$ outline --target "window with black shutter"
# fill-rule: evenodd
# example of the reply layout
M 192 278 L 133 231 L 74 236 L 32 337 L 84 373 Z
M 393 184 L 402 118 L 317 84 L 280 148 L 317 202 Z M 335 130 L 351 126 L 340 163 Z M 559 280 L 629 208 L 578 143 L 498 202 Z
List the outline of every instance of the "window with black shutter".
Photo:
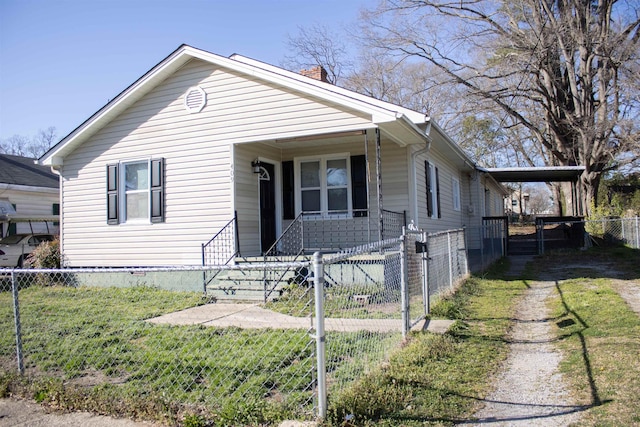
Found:
M 146 161 L 122 162 L 108 165 L 106 174 L 107 182 L 107 224 L 114 225 L 131 221 L 137 222 L 146 221 L 153 223 L 165 222 L 165 191 L 164 186 L 165 178 L 164 173 L 165 163 L 163 158 Z
M 426 195 L 427 213 L 428 217 L 433 217 L 433 196 L 431 184 L 431 170 L 432 166 L 426 159 L 424 163 L 425 167 L 425 175 Z

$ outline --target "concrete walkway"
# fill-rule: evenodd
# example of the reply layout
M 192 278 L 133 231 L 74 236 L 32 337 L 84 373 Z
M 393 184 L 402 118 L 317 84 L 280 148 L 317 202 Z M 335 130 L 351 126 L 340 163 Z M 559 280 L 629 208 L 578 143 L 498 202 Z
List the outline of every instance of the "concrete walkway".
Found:
M 279 329 L 309 329 L 313 327 L 315 319 L 308 317 L 297 317 L 286 315 L 262 308 L 258 304 L 236 303 L 212 303 L 160 316 L 147 321 L 156 324 L 187 325 L 199 325 L 224 328 L 229 327 L 237 327 L 245 329 L 260 329 L 264 328 Z M 325 318 L 325 331 L 342 332 L 366 331 L 373 332 L 402 332 L 402 319 L 365 319 Z M 431 320 L 429 321 L 422 321 L 414 326 L 411 330 L 421 330 L 436 333 L 444 333 L 454 321 L 448 320 Z

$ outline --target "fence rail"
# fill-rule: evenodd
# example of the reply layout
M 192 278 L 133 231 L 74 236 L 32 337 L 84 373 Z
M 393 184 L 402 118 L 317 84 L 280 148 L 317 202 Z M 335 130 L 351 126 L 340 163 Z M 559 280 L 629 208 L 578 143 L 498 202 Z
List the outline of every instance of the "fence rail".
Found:
M 107 269 L 0 269 L 0 372 L 18 372 L 30 378 L 57 378 L 76 392 L 89 394 L 108 388 L 111 397 L 157 401 L 169 407 L 204 408 L 214 414 L 224 414 L 240 402 L 261 402 L 252 410 L 273 413 L 274 408 L 302 420 L 326 415 L 327 397 L 340 392 L 399 348 L 410 328 L 426 317 L 434 297 L 451 291 L 457 282 L 468 274 L 464 229 L 430 235 L 416 230 L 405 230 L 403 236 L 324 255 L 316 253 L 312 261 L 247 263 L 230 266 Z M 276 296 L 260 303 L 220 303 L 201 290 L 202 275 L 241 273 L 263 275 L 266 270 L 276 274 L 291 270 L 301 273 L 285 283 Z

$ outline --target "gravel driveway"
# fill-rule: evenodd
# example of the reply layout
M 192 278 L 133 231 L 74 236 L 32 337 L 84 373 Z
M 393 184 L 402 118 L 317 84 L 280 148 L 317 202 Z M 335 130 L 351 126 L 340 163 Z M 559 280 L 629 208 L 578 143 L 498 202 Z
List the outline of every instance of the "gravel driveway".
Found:
M 475 413 L 476 420 L 468 424 L 480 426 L 565 426 L 577 421 L 585 407 L 577 405 L 570 398 L 562 377 L 558 371 L 561 354 L 553 350 L 552 343 L 554 336 L 555 319 L 550 318 L 545 301 L 555 293 L 555 281 L 528 282 L 529 287 L 519 303 L 516 313 L 515 325 L 510 334 L 510 355 L 504 365 L 503 369 L 496 379 L 494 391 L 483 401 L 484 406 Z M 512 265 L 511 275 L 517 278 L 530 257 L 511 257 Z

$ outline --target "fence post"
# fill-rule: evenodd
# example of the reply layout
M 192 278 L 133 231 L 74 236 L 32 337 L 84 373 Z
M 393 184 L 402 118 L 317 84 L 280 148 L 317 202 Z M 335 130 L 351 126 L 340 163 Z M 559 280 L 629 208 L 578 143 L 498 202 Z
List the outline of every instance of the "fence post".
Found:
M 402 333 L 403 339 L 407 335 L 409 328 L 408 297 L 408 285 L 407 252 L 406 243 L 407 239 L 405 226 L 402 229 L 402 235 L 400 249 L 400 262 L 401 276 L 400 274 L 401 281 L 400 285 L 401 289 L 401 302 L 402 324 Z
M 470 273 L 469 257 L 468 248 L 468 241 L 467 232 L 466 234 L 467 228 L 465 227 L 467 226 L 463 227 L 463 235 L 464 253 L 464 257 L 465 267 L 464 274 L 465 276 Z
M 430 315 L 430 296 L 428 278 L 428 236 L 426 232 L 423 232 L 422 237 L 424 244 L 424 248 L 422 252 L 422 281 L 423 291 L 425 310 L 425 315 Z
M 11 272 L 12 291 L 13 299 L 14 317 L 15 323 L 16 345 L 16 352 L 18 368 L 20 375 L 24 374 L 23 352 L 21 336 L 21 329 L 20 316 L 18 294 L 18 284 L 16 279 L 16 275 L 15 271 Z
M 451 243 L 451 233 L 447 231 L 448 256 L 449 278 L 449 280 L 450 288 L 453 289 L 453 283 L 454 285 L 453 276 L 452 256 Z
M 638 219 L 639 219 L 637 215 L 635 218 L 635 226 L 636 244 L 636 248 L 639 249 L 640 249 L 640 231 Z
M 484 262 L 484 256 L 485 236 L 485 225 L 483 224 L 480 228 L 480 250 L 481 266 L 480 271 L 484 270 L 485 267 Z
M 326 372 L 325 349 L 324 306 L 324 281 L 322 256 L 320 252 L 315 252 L 313 256 L 314 285 L 315 289 L 315 330 L 317 362 L 317 383 L 318 405 L 318 418 L 326 418 L 327 407 Z

